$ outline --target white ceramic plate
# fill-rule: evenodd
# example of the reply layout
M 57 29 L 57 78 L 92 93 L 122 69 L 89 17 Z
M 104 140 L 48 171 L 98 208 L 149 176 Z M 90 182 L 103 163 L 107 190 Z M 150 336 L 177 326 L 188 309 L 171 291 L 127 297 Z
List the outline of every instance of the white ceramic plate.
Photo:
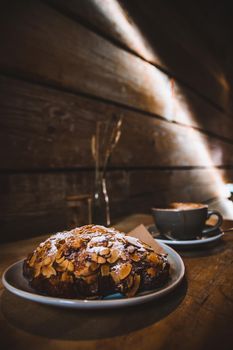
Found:
M 91 300 L 69 299 L 59 298 L 46 296 L 39 294 L 29 286 L 27 281 L 23 276 L 22 270 L 23 260 L 19 261 L 7 268 L 2 277 L 3 285 L 11 292 L 23 298 L 40 303 L 61 307 L 83 309 L 92 309 L 113 308 L 139 304 L 153 300 L 161 297 L 172 291 L 181 281 L 184 275 L 185 269 L 184 264 L 179 254 L 164 243 L 161 244 L 168 256 L 168 260 L 170 264 L 170 277 L 168 282 L 162 287 L 152 291 L 140 293 L 134 297 L 130 298 L 119 298 L 100 300 Z
M 153 225 L 148 227 L 148 230 L 159 243 L 164 243 L 168 245 L 175 246 L 183 246 L 190 247 L 204 245 L 208 243 L 215 242 L 221 239 L 224 235 L 224 233 L 219 228 L 214 231 L 212 236 L 205 236 L 199 239 L 191 240 L 179 240 L 165 239 L 159 238 L 159 234 L 157 228 Z

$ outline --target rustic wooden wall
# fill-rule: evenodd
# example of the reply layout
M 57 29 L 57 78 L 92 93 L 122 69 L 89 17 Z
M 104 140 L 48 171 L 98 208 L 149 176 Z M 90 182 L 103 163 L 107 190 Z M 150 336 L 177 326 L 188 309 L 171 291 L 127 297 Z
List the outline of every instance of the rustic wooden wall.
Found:
M 210 8 L 202 2 L 203 11 L 193 3 L 191 8 L 184 1 L 122 0 L 74 0 L 22 1 L 1 1 L 0 40 L 1 44 L 0 65 L 0 165 L 1 169 L 0 208 L 1 240 L 15 239 L 66 228 L 67 222 L 66 195 L 91 193 L 93 184 L 93 163 L 90 144 L 97 120 L 106 120 L 116 113 L 124 116 L 122 136 L 113 156 L 108 174 L 112 219 L 136 212 L 148 212 L 152 205 L 164 204 L 170 200 L 183 200 L 204 201 L 221 195 L 219 188 L 221 181 L 232 181 L 233 144 L 232 93 L 232 68 L 229 62 L 230 48 L 227 53 L 228 60 L 223 60 L 217 50 L 220 42 L 219 35 L 214 39 L 221 23 L 222 36 L 227 32 L 223 24 L 227 9 Z M 146 49 L 141 44 L 142 38 L 146 38 L 153 49 Z M 134 30 L 136 24 L 142 34 L 137 36 Z M 220 13 L 219 25 L 215 28 L 214 22 Z M 210 20 L 206 27 L 204 12 Z

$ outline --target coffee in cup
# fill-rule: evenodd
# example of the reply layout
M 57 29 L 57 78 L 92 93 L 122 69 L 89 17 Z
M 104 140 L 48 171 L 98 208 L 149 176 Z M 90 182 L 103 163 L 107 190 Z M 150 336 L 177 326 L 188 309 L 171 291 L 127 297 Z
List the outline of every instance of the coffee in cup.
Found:
M 223 220 L 222 216 L 218 211 L 214 210 L 208 210 L 208 206 L 200 203 L 195 203 L 175 202 L 164 208 L 152 208 L 152 213 L 157 227 L 160 233 L 164 236 L 169 239 L 182 240 L 191 240 L 196 239 L 201 236 L 206 235 L 214 231 L 221 226 Z M 213 215 L 217 216 L 218 219 L 215 225 L 210 227 L 206 228 L 206 221 Z

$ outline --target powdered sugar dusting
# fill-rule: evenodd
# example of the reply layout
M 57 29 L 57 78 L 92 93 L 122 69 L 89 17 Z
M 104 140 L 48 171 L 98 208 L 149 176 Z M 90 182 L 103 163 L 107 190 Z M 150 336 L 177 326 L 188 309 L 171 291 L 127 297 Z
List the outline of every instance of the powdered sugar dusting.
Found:
M 63 231 L 65 232 L 60 232 L 55 234 L 50 237 L 45 241 L 41 243 L 40 243 L 39 247 L 43 247 L 46 246 L 47 250 L 47 255 L 51 256 L 56 254 L 58 250 L 57 245 L 61 240 L 65 240 L 65 241 L 69 238 L 74 236 L 73 232 L 71 231 Z
M 87 225 L 80 227 L 76 228 L 70 231 L 59 232 L 59 233 L 53 235 L 44 242 L 43 242 L 38 246 L 41 248 L 45 247 L 47 255 L 51 256 L 56 254 L 60 243 L 70 244 L 71 247 L 73 242 L 80 239 L 85 242 L 86 253 L 90 254 L 93 253 L 100 254 L 101 256 L 101 251 L 109 245 L 113 249 L 117 250 L 122 256 L 124 252 L 127 245 L 132 245 L 136 246 L 138 251 L 144 252 L 146 250 L 142 243 L 136 238 L 130 236 L 126 236 L 124 233 L 120 232 L 113 228 L 107 228 L 103 226 L 99 225 Z

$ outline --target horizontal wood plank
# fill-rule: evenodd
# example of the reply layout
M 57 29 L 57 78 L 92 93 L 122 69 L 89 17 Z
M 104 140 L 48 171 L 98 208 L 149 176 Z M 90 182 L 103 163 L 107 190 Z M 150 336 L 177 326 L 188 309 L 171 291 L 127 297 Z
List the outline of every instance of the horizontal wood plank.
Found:
M 232 164 L 233 158 L 233 145 L 215 137 L 207 136 L 193 129 L 139 113 L 79 96 L 50 89 L 6 78 L 0 78 L 0 107 L 1 111 L 0 120 L 0 160 L 0 168 L 17 170 L 30 169 L 43 169 L 93 167 L 94 163 L 91 154 L 91 139 L 95 132 L 97 120 L 107 120 L 114 114 L 123 116 L 122 136 L 113 155 L 111 163 L 111 167 L 158 167 L 223 166 Z M 228 131 L 232 134 L 233 128 L 229 126 Z
M 230 113 L 231 101 L 230 92 L 223 77 L 223 63 L 215 58 L 208 49 L 204 39 L 205 31 L 201 31 L 195 26 L 190 26 L 190 21 L 186 20 L 185 13 L 181 14 L 178 7 L 172 3 L 167 3 L 156 1 L 149 1 L 146 7 L 141 1 L 129 0 L 123 1 L 99 0 L 82 1 L 78 2 L 74 0 L 67 1 L 63 0 L 45 0 L 59 10 L 78 21 L 107 38 L 131 50 L 148 61 L 167 71 L 173 76 L 185 83 L 212 102 Z M 214 28 L 214 32 L 218 35 L 218 30 Z M 195 15 L 198 17 L 197 10 Z
M 224 60 L 220 60 L 209 48 L 209 42 L 205 42 L 205 30 L 197 25 L 198 17 L 198 13 L 204 12 L 199 4 L 195 7 L 199 8 L 196 13 L 192 11 L 192 21 L 190 21 L 186 13 L 181 11 L 182 6 L 179 1 L 165 2 L 149 0 L 146 7 L 140 0 L 120 0 L 123 5 L 125 5 L 129 12 L 144 32 L 144 34 L 158 53 L 162 62 L 164 61 L 169 70 L 174 73 L 190 86 L 202 95 L 206 97 L 213 103 L 221 107 L 231 115 L 232 103 L 232 92 L 228 75 L 225 68 Z M 219 31 L 218 26 L 213 27 L 213 36 Z M 224 17 L 222 17 L 222 26 L 225 26 Z M 206 5 L 209 11 L 211 6 Z
M 130 171 L 123 170 L 109 171 L 107 174 L 107 185 L 111 198 L 112 202 L 118 202 L 146 194 L 154 196 L 156 204 L 165 203 L 171 200 L 190 200 L 192 196 L 194 201 L 204 201 L 220 195 L 219 190 L 213 180 L 213 178 L 217 173 L 223 182 L 230 182 L 233 177 L 233 170 L 214 170 L 196 169 L 194 170 L 137 170 Z M 17 174 L 4 174 L 0 175 L 2 187 L 0 191 L 1 197 L 0 215 L 17 215 L 23 213 L 25 208 L 29 216 L 32 213 L 44 214 L 48 209 L 59 209 L 63 207 L 67 196 L 91 194 L 94 186 L 94 175 L 93 171 L 84 171 L 81 170 L 68 172 L 62 171 L 55 173 L 45 172 Z M 199 187 L 203 187 L 203 191 L 198 191 Z
M 72 209 L 68 208 L 66 200 L 67 196 L 89 194 L 93 192 L 94 176 L 93 171 L 78 171 L 76 172 L 42 173 L 26 174 L 6 174 L 0 176 L 1 187 L 0 192 L 0 222 L 1 232 L 0 241 L 9 240 L 66 229 L 69 223 L 69 219 L 73 214 Z M 171 201 L 205 201 L 211 198 L 220 196 L 221 194 L 215 182 L 216 170 L 203 170 L 173 171 L 165 171 L 161 170 L 151 171 L 112 171 L 107 174 L 107 185 L 110 201 L 111 216 L 114 223 L 117 218 L 137 212 L 150 213 L 150 208 L 157 205 L 165 205 Z M 77 213 L 77 221 L 81 224 L 87 223 L 87 212 L 81 203 Z M 220 170 L 217 175 L 225 182 L 233 182 L 233 171 L 226 171 Z
M 95 132 L 96 121 L 107 121 L 114 114 L 123 116 L 122 137 L 112 157 L 107 179 L 113 220 L 118 217 L 137 212 L 149 212 L 152 206 L 166 203 L 172 200 L 203 201 L 223 195 L 222 182 L 233 182 L 233 171 L 216 170 L 211 167 L 231 168 L 233 163 L 233 120 L 187 88 L 173 80 L 159 69 L 114 44 L 43 2 L 21 1 L 12 0 L 9 4 L 5 2 L 0 15 L 0 37 L 2 48 L 0 58 L 0 71 L 6 75 L 0 77 L 0 169 L 6 171 L 0 178 L 2 185 L 0 191 L 0 222 L 2 235 L 0 240 L 14 239 L 66 228 L 69 215 L 66 200 L 67 195 L 91 194 L 93 189 L 94 164 L 91 153 L 91 139 Z M 200 88 L 200 95 L 205 89 L 207 98 L 216 98 L 216 104 L 227 106 L 225 91 L 221 94 L 216 76 L 211 75 L 213 67 L 219 72 L 213 61 L 207 71 L 200 61 L 200 51 L 196 51 L 189 65 L 174 74 L 186 76 L 187 68 L 191 73 L 187 81 Z M 162 29 L 160 38 L 172 37 L 167 53 L 172 58 L 175 49 L 182 48 L 179 25 L 171 35 Z M 193 52 L 184 37 L 184 57 L 192 56 Z M 23 81 L 10 78 L 9 75 L 21 77 Z M 79 219 L 84 220 L 82 210 Z M 161 26 L 162 16 L 157 26 Z M 209 58 L 205 56 L 205 62 L 209 62 Z M 197 57 L 197 65 L 193 64 Z M 164 8 L 159 13 L 164 14 Z M 109 35 L 114 35 L 114 30 Z
M 10 5 L 5 5 L 1 14 L 1 25 L 0 38 L 2 45 L 2 50 L 0 58 L 0 71 L 15 75 L 46 84 L 55 85 L 61 88 L 92 95 L 109 101 L 145 111 L 178 122 L 200 128 L 221 136 L 232 139 L 231 128 L 232 121 L 222 113 L 211 106 L 184 87 L 170 80 L 168 76 L 152 65 L 116 46 L 43 3 L 24 0 L 19 4 L 17 1 L 13 0 Z M 174 84 L 179 90 L 173 88 Z

